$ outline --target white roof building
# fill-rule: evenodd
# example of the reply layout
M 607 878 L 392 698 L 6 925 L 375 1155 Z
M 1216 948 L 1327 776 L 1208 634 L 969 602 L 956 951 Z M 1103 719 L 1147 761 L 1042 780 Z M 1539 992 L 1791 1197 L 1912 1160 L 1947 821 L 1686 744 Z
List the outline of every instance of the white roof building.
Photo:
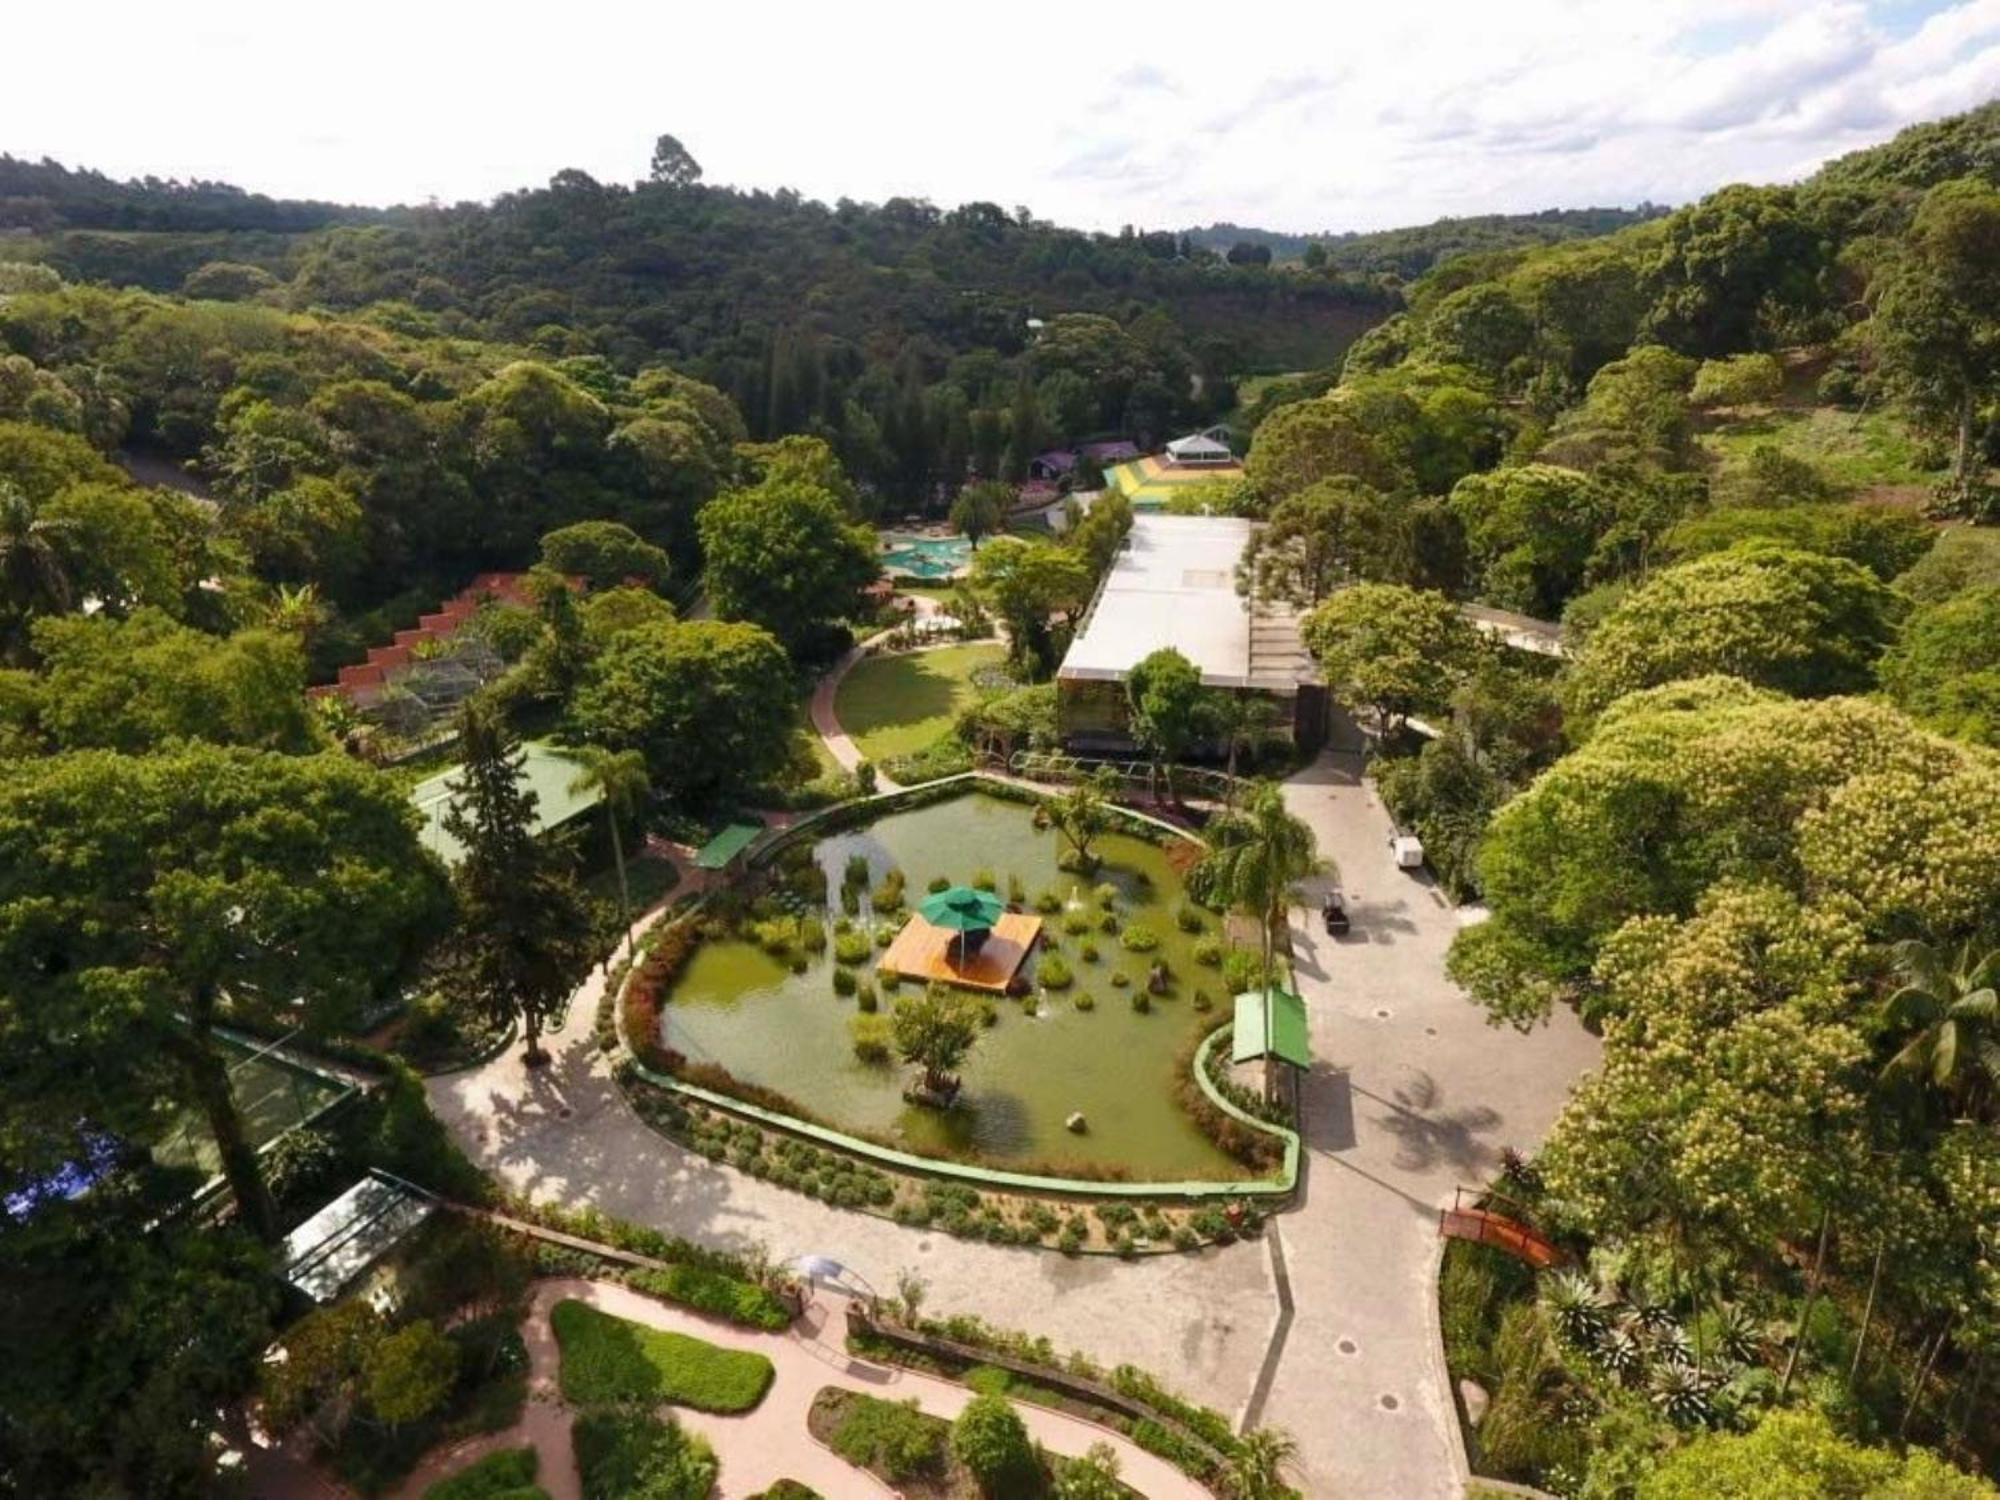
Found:
M 1173 646 L 1197 667 L 1206 686 L 1287 693 L 1317 677 L 1299 634 L 1297 615 L 1284 607 L 1254 606 L 1236 590 L 1236 567 L 1258 524 L 1242 518 L 1142 514 L 1136 517 L 1124 548 L 1113 563 L 1058 672 L 1063 681 L 1118 681 L 1152 651 Z
M 1217 465 L 1234 463 L 1234 455 L 1229 446 L 1208 433 L 1196 433 L 1170 441 L 1165 446 L 1170 463 L 1188 465 Z

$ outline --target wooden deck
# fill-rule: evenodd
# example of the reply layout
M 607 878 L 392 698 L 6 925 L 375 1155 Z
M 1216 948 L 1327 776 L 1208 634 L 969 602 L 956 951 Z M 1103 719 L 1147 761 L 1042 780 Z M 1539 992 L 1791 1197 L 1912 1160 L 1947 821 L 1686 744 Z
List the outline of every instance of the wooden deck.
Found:
M 982 947 L 962 964 L 953 960 L 957 934 L 913 914 L 878 962 L 877 967 L 909 980 L 939 982 L 995 993 L 1003 993 L 1034 947 L 1043 925 L 1039 916 L 1005 912 Z

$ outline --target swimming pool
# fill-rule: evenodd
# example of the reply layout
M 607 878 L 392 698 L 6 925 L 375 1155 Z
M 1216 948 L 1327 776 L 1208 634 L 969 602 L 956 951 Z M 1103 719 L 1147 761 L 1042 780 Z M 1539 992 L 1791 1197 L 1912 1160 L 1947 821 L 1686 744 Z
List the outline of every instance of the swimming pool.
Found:
M 938 581 L 955 576 L 967 566 L 971 551 L 970 541 L 963 537 L 930 537 L 896 533 L 882 533 L 881 538 L 883 568 L 891 577 L 900 576 L 926 581 Z

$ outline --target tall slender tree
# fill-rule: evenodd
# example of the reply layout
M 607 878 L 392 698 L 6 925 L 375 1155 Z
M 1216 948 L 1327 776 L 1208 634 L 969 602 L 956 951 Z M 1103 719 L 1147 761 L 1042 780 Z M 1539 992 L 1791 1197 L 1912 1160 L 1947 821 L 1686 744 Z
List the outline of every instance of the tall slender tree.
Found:
M 1211 900 L 1237 908 L 1258 918 L 1262 931 L 1261 972 L 1263 985 L 1272 983 L 1276 931 L 1286 919 L 1297 885 L 1322 867 L 1312 829 L 1288 810 L 1278 784 L 1260 783 L 1243 808 L 1217 819 L 1208 830 L 1210 849 L 1196 869 L 1196 886 Z
M 651 789 L 644 755 L 635 749 L 615 752 L 588 745 L 577 752 L 585 769 L 570 785 L 573 792 L 594 790 L 600 793 L 605 805 L 619 888 L 621 919 L 628 946 L 633 941 L 631 904 L 620 824 L 642 804 Z
M 452 876 L 459 909 L 459 975 L 472 1000 L 495 1019 L 521 1020 L 527 1064 L 537 1067 L 548 1060 L 539 1040 L 547 1024 L 560 1013 L 576 970 L 587 954 L 589 925 L 585 905 L 564 849 L 538 836 L 535 816 L 538 796 L 522 782 L 523 753 L 496 705 L 476 695 L 461 713 L 462 766 L 456 777 L 456 795 L 443 823 L 465 850 Z
M 11 482 L 0 478 L 0 659 L 18 662 L 25 659 L 27 623 L 38 614 L 61 613 L 70 607 L 72 592 L 70 576 L 58 542 L 74 527 L 69 520 L 42 515 L 26 494 Z
M 1887 1018 L 1899 1036 L 1907 1038 L 1884 1070 L 1888 1075 L 1918 1078 L 1935 1086 L 1955 1103 L 1971 1103 L 1983 1092 L 2000 1086 L 2000 987 L 2000 948 L 1975 959 L 1970 943 L 1963 946 L 1954 960 L 1929 943 L 1912 939 L 1896 946 L 1895 965 L 1901 984 L 1886 1003 Z

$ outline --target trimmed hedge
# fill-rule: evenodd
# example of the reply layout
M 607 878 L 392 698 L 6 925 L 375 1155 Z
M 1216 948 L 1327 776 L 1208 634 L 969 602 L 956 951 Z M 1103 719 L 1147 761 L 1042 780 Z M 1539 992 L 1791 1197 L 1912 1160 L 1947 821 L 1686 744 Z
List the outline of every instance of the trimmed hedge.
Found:
M 759 1354 L 725 1349 L 685 1335 L 650 1328 L 609 1314 L 581 1301 L 564 1300 L 551 1311 L 551 1323 L 561 1352 L 560 1387 L 565 1400 L 584 1407 L 628 1401 L 647 1403 L 669 1402 L 708 1412 L 732 1414 L 751 1410 L 761 1403 L 776 1374 L 770 1360 Z
M 690 1265 L 677 1265 L 664 1272 L 645 1270 L 634 1272 L 627 1281 L 635 1290 L 747 1327 L 765 1331 L 783 1331 L 792 1321 L 791 1312 L 779 1298 L 761 1286 L 717 1272 Z

